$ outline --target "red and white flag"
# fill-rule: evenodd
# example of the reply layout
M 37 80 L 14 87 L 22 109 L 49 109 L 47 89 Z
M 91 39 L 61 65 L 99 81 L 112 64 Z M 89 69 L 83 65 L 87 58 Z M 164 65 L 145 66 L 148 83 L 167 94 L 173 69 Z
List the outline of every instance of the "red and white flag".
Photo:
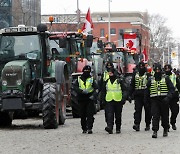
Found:
M 147 51 L 144 47 L 143 53 L 142 51 L 143 55 L 143 61 L 146 62 L 148 61 L 148 56 Z
M 136 50 L 136 46 L 137 48 L 136 43 L 136 33 L 128 33 L 126 34 L 125 32 L 124 37 L 124 46 L 131 50 L 137 51 Z
M 85 22 L 82 28 L 83 34 L 84 32 L 87 36 L 88 32 L 89 32 L 94 28 L 91 16 L 90 12 L 90 8 L 89 8 L 87 13 L 86 16 Z

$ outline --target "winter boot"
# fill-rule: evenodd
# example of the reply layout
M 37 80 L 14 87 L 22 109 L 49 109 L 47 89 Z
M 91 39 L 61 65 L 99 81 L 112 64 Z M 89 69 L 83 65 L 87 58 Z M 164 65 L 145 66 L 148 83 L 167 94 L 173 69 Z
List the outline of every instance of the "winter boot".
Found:
M 150 129 L 150 125 L 146 125 L 145 130 L 145 131 L 149 131 Z
M 163 133 L 163 137 L 167 137 L 168 135 L 168 129 L 164 129 Z
M 152 137 L 153 138 L 157 138 L 157 131 L 154 131 Z
M 83 130 L 82 134 L 83 132 L 83 134 L 87 133 L 87 130 Z
M 139 131 L 140 131 L 140 125 L 136 124 L 134 124 L 133 127 L 134 130 Z
M 113 134 L 112 128 L 111 130 L 109 127 L 105 127 L 105 129 L 109 134 Z
M 88 134 L 92 134 L 93 133 L 92 129 L 89 129 L 87 130 Z
M 178 129 L 177 128 L 175 124 L 172 124 L 172 129 L 174 130 Z

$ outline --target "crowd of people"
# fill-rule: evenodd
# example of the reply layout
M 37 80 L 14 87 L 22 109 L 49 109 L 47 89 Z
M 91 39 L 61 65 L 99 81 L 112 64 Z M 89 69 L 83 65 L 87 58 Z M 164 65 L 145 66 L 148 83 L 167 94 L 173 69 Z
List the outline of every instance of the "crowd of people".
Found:
M 113 130 L 114 124 L 116 127 L 116 132 L 117 134 L 121 133 L 122 115 L 123 108 L 124 104 L 128 101 L 131 103 L 134 99 L 134 123 L 132 128 L 136 131 L 140 131 L 141 129 L 142 110 L 144 109 L 145 117 L 145 122 L 146 126 L 143 130 L 148 131 L 152 128 L 153 131 L 152 138 L 157 138 L 158 134 L 160 120 L 163 128 L 163 137 L 168 136 L 169 129 L 177 130 L 176 121 L 179 111 L 179 107 L 178 100 L 179 102 L 180 82 L 180 72 L 176 70 L 173 70 L 170 64 L 166 64 L 163 68 L 159 63 L 155 63 L 151 72 L 147 71 L 147 68 L 144 62 L 140 61 L 134 70 L 130 84 L 126 83 L 124 75 L 118 72 L 114 67 L 113 62 L 107 62 L 105 70 L 97 84 L 94 79 L 91 75 L 91 67 L 87 65 L 83 69 L 83 74 L 76 80 L 75 84 L 76 90 L 78 94 L 78 99 L 80 106 L 81 127 L 84 133 L 92 134 L 93 125 L 94 121 L 94 96 L 97 91 L 100 96 L 102 105 L 103 103 L 105 114 L 105 121 L 107 125 L 105 129 L 109 134 L 113 134 Z

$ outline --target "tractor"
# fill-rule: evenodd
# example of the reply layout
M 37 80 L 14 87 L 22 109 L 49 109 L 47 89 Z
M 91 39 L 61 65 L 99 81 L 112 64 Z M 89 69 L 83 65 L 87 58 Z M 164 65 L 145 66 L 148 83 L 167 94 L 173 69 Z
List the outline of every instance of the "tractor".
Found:
M 73 86 L 74 81 L 82 74 L 82 68 L 86 65 L 90 65 L 92 68 L 92 74 L 95 78 L 96 79 L 98 75 L 97 76 L 98 72 L 102 69 L 103 64 L 101 63 L 102 59 L 98 58 L 94 59 L 94 54 L 91 54 L 90 48 L 92 47 L 93 39 L 94 39 L 92 35 L 88 35 L 86 36 L 79 32 L 71 32 L 61 33 L 55 32 L 57 33 L 52 34 L 50 38 L 51 44 L 51 48 L 52 52 L 56 53 L 54 59 L 58 59 L 66 61 L 68 69 L 70 73 L 70 86 L 69 84 L 70 93 L 69 98 L 70 102 L 69 106 L 71 106 L 72 112 L 73 117 L 75 118 L 79 117 L 79 105 L 77 99 L 77 94 Z M 95 101 L 96 111 L 100 111 L 100 106 L 99 102 Z M 60 46 L 59 47 L 59 48 L 56 47 Z M 99 66 L 97 65 L 100 64 Z
M 58 125 L 65 123 L 66 115 L 66 108 L 67 94 L 66 88 L 69 81 L 68 69 L 66 61 L 54 60 L 52 53 L 50 50 L 50 45 L 49 40 L 50 34 L 47 30 L 47 26 L 43 24 L 40 24 L 36 27 L 21 25 L 17 27 L 11 27 L 5 28 L 0 30 L 0 69 L 1 73 L 0 88 L 0 126 L 11 126 L 14 115 L 18 112 L 36 112 L 41 113 L 43 122 L 44 129 L 54 129 L 58 127 Z

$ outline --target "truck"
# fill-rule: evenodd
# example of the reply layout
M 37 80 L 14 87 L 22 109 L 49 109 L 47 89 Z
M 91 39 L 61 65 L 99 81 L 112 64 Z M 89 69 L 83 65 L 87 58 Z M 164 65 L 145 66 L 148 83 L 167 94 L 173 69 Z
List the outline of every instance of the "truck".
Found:
M 45 129 L 53 129 L 57 128 L 59 124 L 64 124 L 66 119 L 66 102 L 67 100 L 66 85 L 69 81 L 68 69 L 65 61 L 55 60 L 53 58 L 53 54 L 50 50 L 50 45 L 49 40 L 50 34 L 47 30 L 47 26 L 43 24 L 39 24 L 37 27 L 27 26 L 22 25 L 17 27 L 11 27 L 5 28 L 0 30 L 0 87 L 0 126 L 11 126 L 13 118 L 13 115 L 20 111 L 31 112 L 35 111 L 42 114 L 43 125 Z

